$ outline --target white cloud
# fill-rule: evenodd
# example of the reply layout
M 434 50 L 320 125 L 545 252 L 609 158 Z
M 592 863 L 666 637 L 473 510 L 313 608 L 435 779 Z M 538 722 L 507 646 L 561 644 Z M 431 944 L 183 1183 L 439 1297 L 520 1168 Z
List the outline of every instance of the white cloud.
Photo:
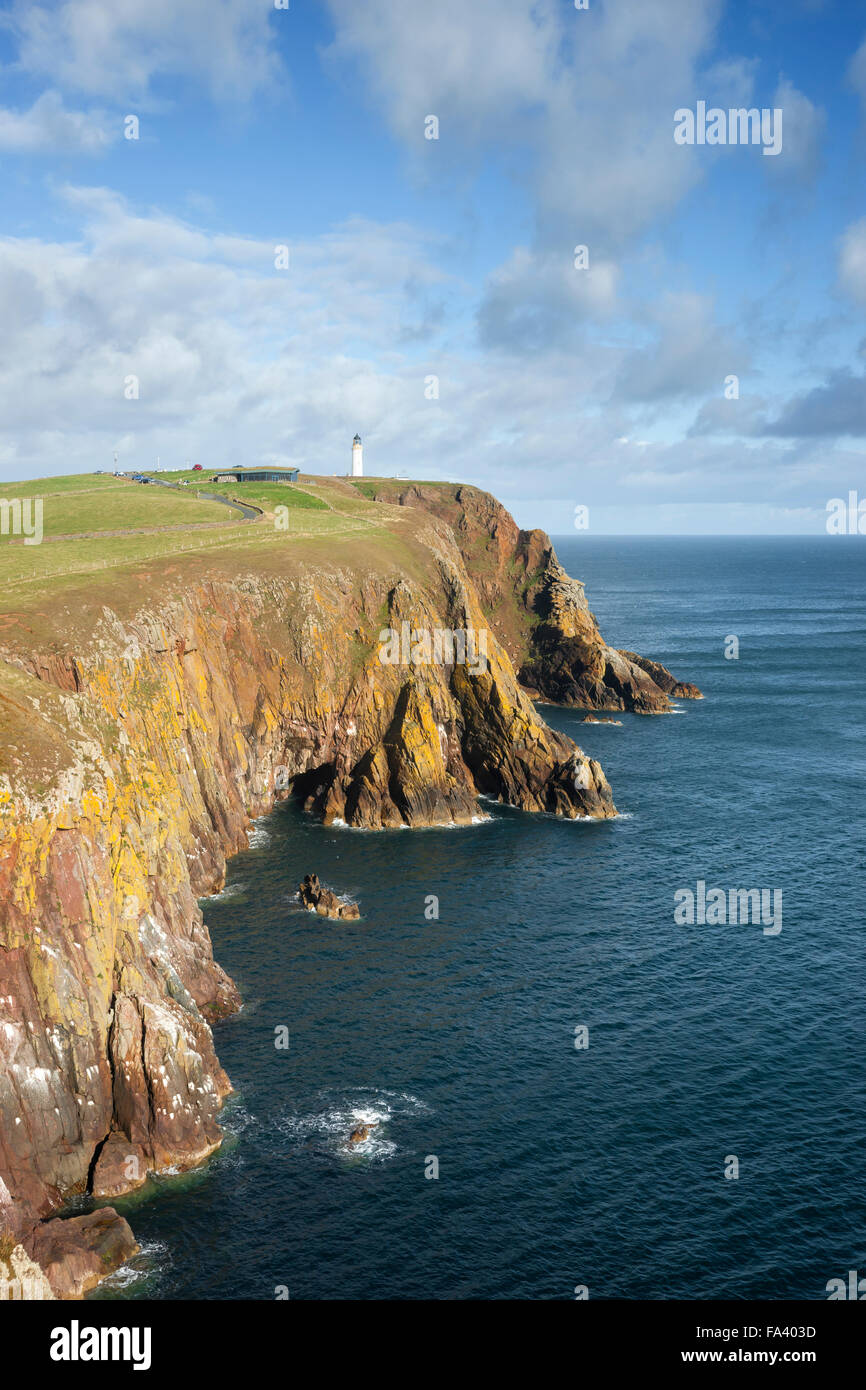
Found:
M 866 108 L 866 37 L 864 39 L 851 61 L 848 71 L 848 78 L 851 84 L 858 92 Z
M 574 345 L 589 322 L 628 316 L 628 306 L 619 302 L 622 258 L 633 240 L 672 208 L 704 176 L 701 156 L 674 144 L 674 111 L 688 98 L 723 86 L 741 96 L 754 80 L 754 64 L 735 58 L 700 75 L 720 11 L 718 0 L 668 0 L 663 24 L 653 6 L 594 5 L 582 12 L 557 0 L 472 0 L 440 0 L 434 5 L 396 5 L 390 0 L 329 0 L 336 36 L 328 55 L 335 69 L 354 64 L 420 170 L 441 181 L 468 163 L 475 169 L 486 152 L 511 151 L 508 166 L 535 214 L 529 246 L 518 247 L 487 280 L 477 315 L 481 345 L 520 353 Z M 575 245 L 588 246 L 591 269 L 575 270 L 572 257 Z M 434 114 L 439 120 L 439 140 L 425 140 L 425 119 Z
M 673 142 L 673 113 L 695 90 L 697 66 L 709 45 L 720 7 L 717 0 L 667 0 L 663 22 L 656 7 L 646 4 L 597 6 L 581 12 L 556 0 L 472 0 L 440 0 L 434 5 L 398 5 L 389 0 L 328 0 L 337 26 L 331 57 L 335 63 L 360 62 L 396 131 L 419 156 L 425 152 L 424 118 L 431 113 L 440 119 L 436 159 L 459 161 L 479 146 L 511 144 L 529 150 L 525 176 L 537 208 L 536 240 L 547 249 L 586 241 L 604 256 L 673 205 L 702 175 L 699 161 Z
M 783 140 L 780 156 L 761 161 L 768 176 L 790 176 L 805 180 L 811 179 L 817 172 L 820 164 L 821 145 L 826 127 L 826 113 L 784 77 L 779 82 L 771 104 L 783 112 L 782 128 Z
M 71 110 L 65 107 L 61 95 L 50 89 L 38 97 L 29 110 L 19 112 L 0 108 L 0 150 L 13 153 L 33 154 L 50 153 L 68 154 L 73 153 L 95 154 L 103 151 L 115 136 L 104 114 Z
M 720 61 L 705 71 L 702 82 L 702 94 L 709 107 L 733 108 L 748 107 L 752 105 L 758 66 L 758 60 L 739 57 Z
M 409 143 L 423 148 L 425 116 L 433 114 L 440 116 L 442 140 L 475 142 L 516 127 L 535 104 L 547 101 L 549 77 L 556 59 L 558 32 L 549 0 L 533 7 L 507 0 L 476 0 L 470 7 L 459 0 L 444 0 L 434 5 L 396 5 L 387 0 L 371 0 L 363 6 L 348 0 L 329 0 L 337 29 L 331 56 L 337 65 L 360 57 L 374 84 L 396 131 Z
M 33 77 L 48 76 L 52 84 L 68 91 L 78 91 L 127 103 L 148 99 L 154 76 L 200 81 L 217 97 L 245 98 L 271 81 L 278 71 L 268 19 L 282 15 L 261 0 L 119 0 L 64 0 L 50 5 L 17 0 L 4 22 L 19 42 L 18 66 Z
M 844 291 L 858 302 L 866 304 L 866 217 L 846 229 L 841 239 L 838 263 L 839 282 Z
M 712 298 L 692 292 L 671 292 L 654 299 L 647 315 L 647 326 L 651 334 L 650 344 L 627 353 L 616 386 L 617 395 L 628 400 L 650 402 L 665 399 L 691 396 L 711 390 L 723 394 L 726 376 L 740 373 L 748 365 L 749 355 L 731 332 L 715 323 Z
M 516 248 L 508 262 L 488 278 L 478 311 L 479 332 L 483 345 L 526 354 L 567 345 L 587 320 L 608 318 L 616 311 L 619 268 L 610 261 L 589 259 L 588 267 L 577 267 L 571 250 L 559 255 L 531 252 L 525 248 Z
M 646 442 L 645 426 L 659 406 L 634 400 L 636 381 L 647 395 L 663 390 L 697 359 L 712 381 L 718 370 L 708 300 L 671 297 L 648 324 L 660 337 L 637 364 L 614 333 L 537 354 L 477 354 L 468 286 L 441 269 L 450 248 L 437 237 L 400 224 L 380 225 L 359 219 L 291 246 L 291 270 L 275 270 L 271 243 L 216 234 L 156 211 L 139 213 L 106 189 L 68 189 L 67 207 L 82 223 L 74 242 L 0 239 L 0 464 L 6 479 L 107 467 L 116 448 L 126 466 L 202 461 L 206 466 L 255 461 L 295 463 L 314 472 L 344 471 L 354 431 L 363 433 L 370 472 L 473 481 L 517 505 L 521 523 L 568 531 L 576 503 L 601 506 L 619 494 L 636 508 L 675 493 L 677 500 L 734 503 L 749 498 L 796 505 L 826 494 L 839 447 L 764 439 L 736 445 L 706 437 Z M 448 309 L 420 346 L 413 331 L 438 298 Z M 613 382 L 631 374 L 632 396 L 611 397 Z M 139 376 L 140 399 L 124 400 L 124 378 Z M 439 400 L 424 397 L 429 373 L 440 377 Z
M 0 423 L 8 467 L 25 472 L 66 471 L 126 437 L 138 451 L 230 458 L 250 449 L 259 457 L 287 451 L 319 467 L 328 440 L 363 427 L 390 428 L 389 417 L 414 418 L 405 398 L 409 390 L 423 409 L 423 370 L 399 354 L 400 334 L 428 309 L 427 297 L 461 292 L 432 262 L 427 238 L 405 226 L 384 227 L 355 220 L 323 237 L 291 246 L 291 270 L 275 269 L 273 243 L 212 234 L 159 213 L 136 214 L 108 190 L 68 189 L 67 202 L 84 222 L 77 242 L 53 244 L 34 239 L 0 239 L 0 398 L 4 402 Z M 124 400 L 124 378 L 139 377 L 140 399 Z

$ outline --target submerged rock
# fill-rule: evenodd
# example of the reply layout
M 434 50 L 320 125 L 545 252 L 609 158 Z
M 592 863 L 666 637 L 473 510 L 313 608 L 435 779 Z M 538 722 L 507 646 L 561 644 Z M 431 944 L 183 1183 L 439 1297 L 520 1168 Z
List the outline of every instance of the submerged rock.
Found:
M 357 904 L 343 901 L 330 889 L 320 883 L 317 874 L 308 874 L 299 885 L 300 902 L 310 911 L 332 919 L 356 920 L 360 918 L 360 912 Z

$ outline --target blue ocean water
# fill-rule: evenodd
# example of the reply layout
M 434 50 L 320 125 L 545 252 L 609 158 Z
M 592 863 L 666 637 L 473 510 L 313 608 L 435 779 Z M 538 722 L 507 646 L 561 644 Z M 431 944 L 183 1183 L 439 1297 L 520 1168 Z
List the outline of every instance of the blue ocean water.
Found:
M 245 1010 L 216 1029 L 217 1050 L 238 1092 L 225 1109 L 226 1147 L 195 1175 L 162 1179 L 121 1203 L 144 1247 L 134 1266 L 93 1297 L 239 1299 L 495 1299 L 568 1299 L 584 1284 L 591 1298 L 826 1298 L 827 1280 L 866 1267 L 866 1083 L 863 1062 L 866 981 L 863 854 L 866 548 L 858 539 L 580 539 L 557 542 L 564 566 L 582 580 L 608 642 L 656 657 L 707 695 L 662 718 L 621 715 L 622 726 L 583 726 L 581 712 L 545 709 L 544 716 L 603 762 L 622 818 L 605 824 L 567 823 L 488 805 L 492 819 L 471 829 L 376 833 L 323 828 L 289 805 L 258 824 L 254 845 L 231 864 L 226 893 L 204 905 L 217 956 L 242 988 Z M 673 894 L 702 880 L 710 886 L 782 889 L 784 927 L 775 937 L 755 925 L 676 925 Z M 309 870 L 361 902 L 361 923 L 323 924 L 292 903 L 299 878 Z M 379 1120 L 367 1144 L 352 1150 L 346 1136 L 360 1119 Z M 575 1028 L 588 1027 L 588 1048 L 575 1049 Z M 739 638 L 739 659 L 725 659 L 728 637 Z M 430 894 L 438 897 L 438 919 L 424 916 Z M 274 1046 L 278 1028 L 289 1029 L 289 1049 Z M 734 1156 L 740 1177 L 724 1178 Z

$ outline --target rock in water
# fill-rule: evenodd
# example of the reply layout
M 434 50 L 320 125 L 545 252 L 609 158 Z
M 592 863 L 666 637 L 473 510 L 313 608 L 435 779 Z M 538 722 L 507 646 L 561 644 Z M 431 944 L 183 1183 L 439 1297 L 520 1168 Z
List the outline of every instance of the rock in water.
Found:
M 357 904 L 343 902 L 332 890 L 321 884 L 316 874 L 307 874 L 299 886 L 299 896 L 302 903 L 308 910 L 332 919 L 346 919 L 355 920 L 360 918 L 360 912 Z
M 55 1297 L 61 1299 L 79 1299 L 109 1274 L 128 1261 L 139 1249 L 128 1223 L 110 1206 L 86 1215 L 72 1218 L 56 1218 L 40 1224 L 23 1241 L 27 1254 L 44 1273 Z

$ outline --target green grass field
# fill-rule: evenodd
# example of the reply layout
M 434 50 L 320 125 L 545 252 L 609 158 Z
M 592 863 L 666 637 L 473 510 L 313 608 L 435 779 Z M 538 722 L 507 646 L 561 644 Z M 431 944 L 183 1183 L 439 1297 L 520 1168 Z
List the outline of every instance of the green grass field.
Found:
M 123 584 L 123 576 L 154 566 L 162 569 L 172 557 L 219 557 L 221 564 L 266 563 L 286 554 L 286 548 L 313 561 L 331 556 L 338 537 L 352 542 L 371 536 L 379 554 L 387 555 L 392 545 L 393 509 L 371 502 L 344 481 L 325 477 L 305 478 L 301 486 L 263 483 L 211 484 L 205 474 L 190 472 L 159 475 L 169 483 L 187 479 L 190 488 L 175 489 L 90 474 L 0 484 L 0 499 L 43 498 L 43 542 L 38 545 L 25 545 L 21 536 L 0 535 L 0 581 L 8 609 L 72 593 L 87 576 Z M 249 522 L 219 503 L 196 497 L 196 487 L 261 506 L 264 515 Z M 288 507 L 288 528 L 276 524 L 276 507 Z
M 325 510 L 327 505 L 321 499 L 306 492 L 296 484 L 238 482 L 234 483 L 211 483 L 208 472 L 183 471 L 162 472 L 158 476 L 168 482 L 175 483 L 187 482 L 191 491 L 194 486 L 208 492 L 217 493 L 230 498 L 235 497 L 271 511 L 279 504 L 293 509 Z
M 89 474 L 71 474 L 55 477 L 39 478 L 22 482 L 0 482 L 0 496 L 8 498 L 21 497 L 30 497 L 76 493 L 98 492 L 128 486 L 112 476 Z
M 225 522 L 232 515 L 218 502 L 199 500 L 193 495 L 148 486 L 118 483 L 115 488 L 47 490 L 34 491 L 30 496 L 42 498 L 43 535 L 49 537 L 150 527 L 183 526 Z

